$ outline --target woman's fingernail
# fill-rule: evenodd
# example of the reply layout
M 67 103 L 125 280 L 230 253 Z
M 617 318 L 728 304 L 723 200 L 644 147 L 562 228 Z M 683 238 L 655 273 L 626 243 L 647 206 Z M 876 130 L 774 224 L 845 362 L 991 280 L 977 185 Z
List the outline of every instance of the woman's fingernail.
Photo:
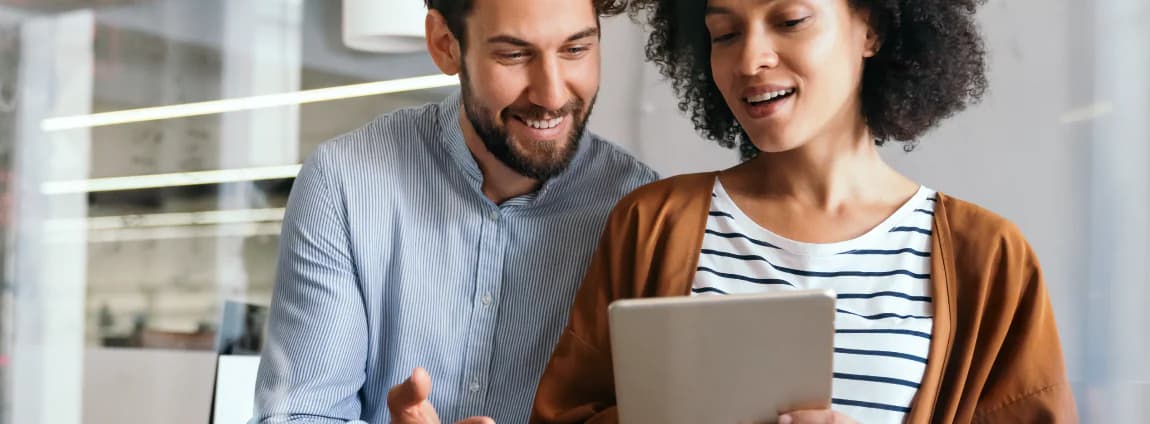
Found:
M 793 419 L 789 414 L 784 414 L 779 416 L 778 424 L 791 424 L 793 420 Z

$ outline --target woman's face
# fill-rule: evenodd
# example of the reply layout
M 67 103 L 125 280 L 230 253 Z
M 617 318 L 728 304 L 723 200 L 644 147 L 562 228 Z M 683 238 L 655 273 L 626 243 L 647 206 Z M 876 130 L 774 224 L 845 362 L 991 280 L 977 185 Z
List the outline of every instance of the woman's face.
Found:
M 758 149 L 770 153 L 787 151 L 800 147 L 812 139 L 841 130 L 850 131 L 863 120 L 860 100 L 860 90 L 864 59 L 873 56 L 878 44 L 868 24 L 865 12 L 851 7 L 846 0 L 708 0 L 705 19 L 711 42 L 711 65 L 715 83 L 738 121 Z

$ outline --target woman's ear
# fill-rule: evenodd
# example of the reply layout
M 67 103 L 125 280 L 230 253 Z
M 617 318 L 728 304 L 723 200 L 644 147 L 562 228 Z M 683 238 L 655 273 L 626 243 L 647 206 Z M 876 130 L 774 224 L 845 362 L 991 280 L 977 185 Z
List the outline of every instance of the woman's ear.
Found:
M 881 48 L 882 42 L 881 29 L 885 23 L 876 18 L 869 10 L 859 11 L 867 29 L 865 37 L 865 43 L 863 51 L 863 58 L 869 58 L 874 57 Z
M 866 58 L 870 58 L 875 56 L 881 48 L 882 41 L 881 38 L 873 26 L 868 25 L 865 48 L 862 55 Z
M 425 20 L 425 37 L 428 51 L 435 64 L 444 74 L 455 75 L 460 72 L 462 65 L 462 54 L 459 42 L 448 26 L 445 18 L 438 10 L 429 10 Z

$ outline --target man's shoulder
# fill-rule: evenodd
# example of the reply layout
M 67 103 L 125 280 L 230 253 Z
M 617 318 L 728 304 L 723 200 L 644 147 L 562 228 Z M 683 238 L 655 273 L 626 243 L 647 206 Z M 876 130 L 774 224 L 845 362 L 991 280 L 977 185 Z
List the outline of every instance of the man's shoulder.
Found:
M 440 130 L 439 126 L 440 104 L 430 103 L 425 105 L 403 108 L 380 115 L 360 127 L 321 143 L 316 149 L 327 155 L 342 157 L 362 157 L 369 155 L 401 151 L 410 148 L 419 148 L 425 145 L 424 140 L 437 136 Z
M 321 143 L 309 154 L 303 170 L 321 177 L 334 187 L 349 185 L 368 188 L 369 192 L 375 193 L 388 186 L 372 183 L 386 180 L 390 184 L 398 184 L 409 176 L 420 174 L 417 170 L 428 157 L 428 150 L 433 143 L 426 142 L 439 136 L 439 106 L 434 104 L 401 109 L 381 115 L 360 127 Z
M 585 170 L 591 177 L 596 178 L 614 180 L 628 183 L 627 191 L 659 179 L 658 173 L 641 161 L 621 146 L 594 133 L 589 133 L 588 142 L 589 169 Z

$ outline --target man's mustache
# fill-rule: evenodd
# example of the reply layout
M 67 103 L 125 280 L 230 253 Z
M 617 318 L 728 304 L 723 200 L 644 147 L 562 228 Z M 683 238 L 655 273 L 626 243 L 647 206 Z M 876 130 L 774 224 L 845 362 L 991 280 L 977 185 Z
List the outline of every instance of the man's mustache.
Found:
M 548 117 L 553 118 L 564 116 L 571 114 L 581 109 L 583 105 L 582 101 L 576 99 L 569 102 L 561 108 L 554 110 L 550 110 L 534 105 L 530 107 L 521 109 L 508 109 L 506 113 L 525 119 L 538 120 L 542 120 Z

